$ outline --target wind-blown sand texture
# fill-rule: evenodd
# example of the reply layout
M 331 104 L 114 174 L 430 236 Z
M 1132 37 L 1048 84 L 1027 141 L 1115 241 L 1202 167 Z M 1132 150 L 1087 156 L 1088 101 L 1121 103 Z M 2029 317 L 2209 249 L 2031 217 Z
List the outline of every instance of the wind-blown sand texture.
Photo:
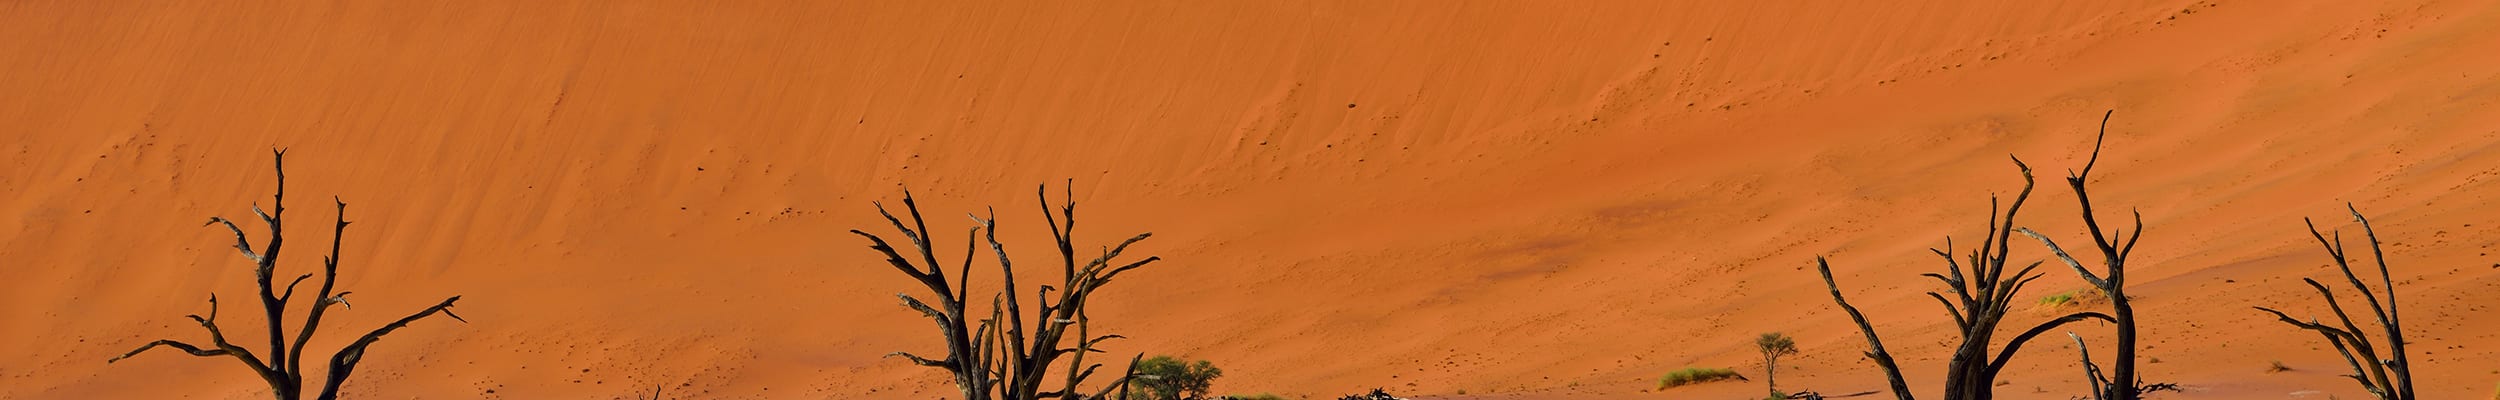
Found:
M 259 382 L 231 361 L 165 353 L 103 362 L 150 339 L 203 337 L 182 315 L 204 311 L 207 294 L 248 299 L 251 272 L 207 216 L 243 217 L 269 194 L 268 148 L 287 147 L 296 249 L 327 245 L 328 195 L 351 203 L 341 289 L 357 291 L 356 308 L 330 313 L 328 327 L 357 333 L 456 293 L 470 325 L 426 320 L 380 342 L 350 385 L 351 398 L 629 398 L 659 386 L 682 398 L 937 399 L 950 394 L 944 374 L 880 355 L 899 350 L 939 352 L 934 330 L 892 296 L 919 290 L 845 229 L 886 229 L 869 204 L 914 190 L 952 253 L 966 213 L 996 205 L 1009 249 L 1033 274 L 1056 273 L 1033 189 L 1072 178 L 1087 244 L 1156 232 L 1133 253 L 1166 257 L 1098 295 L 1094 328 L 1129 335 L 1110 349 L 1211 359 L 1226 371 L 1216 392 L 1330 396 L 1376 387 L 1423 397 L 1509 399 L 1758 397 L 1758 381 L 1650 391 L 1659 373 L 1692 365 L 1759 370 L 1753 335 L 1784 330 L 1803 348 L 1780 376 L 1787 388 L 1843 393 L 1882 389 L 1857 333 L 1824 293 L 1810 260 L 1823 253 L 1923 390 L 1935 390 L 1951 323 L 1923 294 L 1945 236 L 1976 244 L 1989 196 L 2020 188 L 2009 153 L 2038 167 L 2042 185 L 2020 223 L 2080 247 L 2085 233 L 2059 177 L 2082 164 L 2102 110 L 2117 109 L 2093 189 L 2107 221 L 2139 208 L 2150 228 L 2132 263 L 2149 379 L 2185 384 L 2181 399 L 2365 398 L 2326 345 L 2247 306 L 2325 315 L 2300 277 L 2338 277 L 2300 226 L 2304 216 L 2357 237 L 2342 204 L 2357 203 L 2387 240 L 2427 398 L 2480 398 L 2500 379 L 2500 207 L 2500 1 L 1944 1 L 1272 2 L 1118 2 L 1080 6 L 810 1 L 137 2 L 30 0 L 0 7 L 0 325 L 0 398 L 266 398 Z M 2028 347 L 1998 390 L 2008 399 L 2064 399 L 2084 391 L 2072 346 L 2060 336 Z M 2085 288 L 2060 266 L 2025 296 Z M 228 301 L 226 324 L 257 325 L 247 301 Z M 281 268 L 313 271 L 318 252 L 298 249 Z M 2026 240 L 2012 246 L 2023 263 L 2047 254 Z M 342 334 L 312 343 L 322 355 L 344 343 Z M 2049 311 L 2015 310 L 2017 328 Z

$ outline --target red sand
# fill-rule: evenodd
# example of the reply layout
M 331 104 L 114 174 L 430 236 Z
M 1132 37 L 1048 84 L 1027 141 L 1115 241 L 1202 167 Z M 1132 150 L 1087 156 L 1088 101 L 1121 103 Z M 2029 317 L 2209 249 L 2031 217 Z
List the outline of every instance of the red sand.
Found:
M 2500 151 L 2500 1 L 1898 1 L 1852 6 L 1780 1 L 1534 4 L 1145 2 L 1062 9 L 770 0 L 267 4 L 34 0 L 0 4 L 0 133 L 6 134 L 0 228 L 0 398 L 266 398 L 234 362 L 155 353 L 108 366 L 104 360 L 152 338 L 202 339 L 186 319 L 210 292 L 243 299 L 251 274 L 205 217 L 241 217 L 268 194 L 267 148 L 288 146 L 295 243 L 326 243 L 327 194 L 352 203 L 343 289 L 357 291 L 357 308 L 330 316 L 333 328 L 361 331 L 455 293 L 470 324 L 427 321 L 388 337 L 351 383 L 354 398 L 624 398 L 661 384 L 683 398 L 943 398 L 943 375 L 879 354 L 937 349 L 934 332 L 890 296 L 918 290 L 843 230 L 882 225 L 867 203 L 915 189 L 943 233 L 965 228 L 957 213 L 998 205 L 1011 252 L 1041 273 L 1048 253 L 1032 195 L 1034 185 L 1073 177 L 1088 241 L 1155 231 L 1142 251 L 1168 258 L 1099 296 L 1096 327 L 1132 336 L 1111 350 L 1209 358 L 1227 370 L 1216 391 L 1319 397 L 1381 386 L 1403 394 L 1493 398 L 1739 398 L 1760 389 L 1741 382 L 1645 393 L 1659 373 L 1690 365 L 1760 368 L 1747 342 L 1758 331 L 1788 331 L 1804 349 L 1780 379 L 1791 388 L 1839 393 L 1881 389 L 1856 333 L 1824 295 L 1809 260 L 1825 253 L 1923 387 L 1933 387 L 1948 333 L 1916 273 L 1940 268 L 1924 248 L 1978 234 L 1987 195 L 2020 187 L 2006 153 L 2040 167 L 2043 188 L 2021 225 L 2083 241 L 2061 171 L 2079 166 L 2100 111 L 2118 109 L 2095 189 L 2108 214 L 2139 207 L 2151 227 L 2133 263 L 2150 379 L 2188 387 L 2164 398 L 2363 398 L 2316 336 L 2276 324 L 2247 305 L 2324 312 L 2297 278 L 2331 276 L 2299 218 L 2350 231 L 2341 204 L 2356 202 L 2388 238 L 2428 398 L 2480 398 L 2500 376 L 2500 318 L 2489 297 L 2500 281 Z M 2021 356 L 2000 391 L 2010 398 L 2064 399 L 2083 390 L 2070 344 L 2054 339 Z M 2059 268 L 2026 297 L 2083 287 Z M 258 325 L 245 301 L 228 301 L 227 324 Z M 310 272 L 319 257 L 298 249 L 282 268 Z M 2018 261 L 2045 256 L 2021 241 Z M 2296 370 L 2266 374 L 2271 359 Z

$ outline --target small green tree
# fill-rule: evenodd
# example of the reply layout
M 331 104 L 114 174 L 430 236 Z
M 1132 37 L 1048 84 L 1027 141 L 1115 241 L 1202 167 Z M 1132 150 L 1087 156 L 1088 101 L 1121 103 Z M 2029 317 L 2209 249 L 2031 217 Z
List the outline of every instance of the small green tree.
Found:
M 1757 347 L 1765 359 L 1765 372 L 1766 384 L 1769 388 L 1769 393 L 1772 398 L 1779 398 L 1786 397 L 1777 389 L 1776 382 L 1777 359 L 1783 356 L 1797 354 L 1798 352 L 1793 339 L 1779 332 L 1762 333 L 1757 339 Z
M 1213 380 L 1221 376 L 1223 372 L 1208 361 L 1200 360 L 1193 362 L 1169 356 L 1156 356 L 1139 362 L 1136 367 L 1139 380 L 1134 384 L 1142 391 L 1133 393 L 1128 400 L 1202 400 L 1207 398 Z

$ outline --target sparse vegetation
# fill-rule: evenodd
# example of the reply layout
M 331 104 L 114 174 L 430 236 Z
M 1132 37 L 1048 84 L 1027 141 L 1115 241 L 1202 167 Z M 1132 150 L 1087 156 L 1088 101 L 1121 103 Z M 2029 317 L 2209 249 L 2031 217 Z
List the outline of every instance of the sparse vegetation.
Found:
M 1238 394 L 1219 397 L 1222 400 L 1290 400 L 1287 398 L 1279 395 L 1268 393 L 1254 394 L 1244 395 Z
M 2270 361 L 2270 364 L 2266 371 L 2269 373 L 2275 373 L 2291 371 L 2294 369 L 2278 360 Z
M 1793 339 L 1779 332 L 1763 333 L 1757 339 L 1757 349 L 1765 359 L 1765 369 L 1766 385 L 1769 395 L 1773 398 L 1784 398 L 1787 396 L 1779 390 L 1776 383 L 1777 362 L 1780 357 L 1798 353 Z
M 2312 237 L 2325 249 L 2349 284 L 2360 294 L 2370 309 L 2382 331 L 2383 339 L 2375 340 L 2352 321 L 2336 297 L 2326 286 L 2311 278 L 2303 278 L 2327 303 L 2340 323 L 2340 327 L 2327 325 L 2314 319 L 2305 322 L 2270 308 L 2254 307 L 2294 327 L 2315 332 L 2330 342 L 2353 370 L 2349 376 L 2380 400 L 2415 400 L 2409 357 L 2406 351 L 2396 295 L 2380 241 L 2370 223 L 2357 209 L 2348 204 L 2346 209 L 2364 231 L 2380 274 L 2385 302 L 2353 272 L 2339 232 L 2330 236 L 2317 230 L 2313 222 L 2303 218 Z M 2384 356 L 2378 347 L 2381 343 L 2387 346 Z
M 2039 301 L 2039 305 L 2047 307 L 2060 307 L 2074 303 L 2074 293 L 2070 291 L 2068 292 L 2063 292 L 2042 297 Z
M 1725 368 L 1689 367 L 1672 371 L 1661 377 L 1659 381 L 1659 389 L 1665 389 L 1688 385 L 1734 380 L 1746 380 L 1743 376 L 1733 369 Z
M 324 258 L 321 286 L 293 338 L 288 337 L 285 315 L 297 285 L 314 276 L 311 272 L 300 275 L 281 289 L 272 284 L 283 243 L 284 185 L 283 150 L 276 150 L 273 157 L 277 183 L 270 210 L 265 212 L 255 204 L 252 211 L 268 228 L 269 240 L 256 251 L 244 231 L 233 222 L 220 217 L 211 217 L 207 225 L 222 225 L 235 236 L 234 247 L 255 264 L 255 277 L 270 346 L 257 352 L 229 342 L 218 323 L 218 299 L 213 293 L 208 299 L 210 310 L 205 317 L 196 314 L 187 316 L 210 334 L 211 346 L 205 348 L 177 340 L 156 340 L 107 361 L 116 362 L 159 347 L 174 348 L 198 357 L 232 357 L 248 367 L 272 389 L 272 395 L 279 400 L 296 400 L 304 397 L 305 372 L 301 362 L 308 344 L 332 305 L 349 306 L 346 296 L 352 291 L 335 291 L 337 270 L 342 260 L 340 242 L 345 229 L 351 222 L 345 220 L 345 203 L 334 198 L 336 213 L 329 256 Z M 419 320 L 438 313 L 462 322 L 467 322 L 449 310 L 461 297 L 454 295 L 432 306 L 370 331 L 348 343 L 329 358 L 323 383 L 313 399 L 330 400 L 338 397 L 343 384 L 366 355 L 366 349 L 384 336 Z
M 1222 376 L 1222 371 L 1205 360 L 1191 361 L 1168 356 L 1156 356 L 1139 362 L 1136 369 L 1139 380 L 1133 384 L 1139 389 L 1130 395 L 1130 400 L 1205 400 L 1214 379 Z

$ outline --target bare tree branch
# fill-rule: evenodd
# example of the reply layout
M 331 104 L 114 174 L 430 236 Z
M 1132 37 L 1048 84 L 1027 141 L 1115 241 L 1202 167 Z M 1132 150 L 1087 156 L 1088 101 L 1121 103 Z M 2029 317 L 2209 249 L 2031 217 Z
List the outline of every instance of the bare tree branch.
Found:
M 279 303 L 286 303 L 290 301 L 292 296 L 295 292 L 296 286 L 313 275 L 308 273 L 300 275 L 289 283 L 287 285 L 279 299 Z
M 945 361 L 933 360 L 905 352 L 894 352 L 887 355 L 889 357 L 902 357 L 907 359 L 915 364 L 922 366 L 943 368 L 951 370 L 955 363 L 951 361 Z
M 2017 229 L 2017 231 L 2040 242 L 2052 252 L 2056 257 L 2074 270 L 2086 282 L 2097 288 L 2105 288 L 2109 286 L 2109 282 L 2099 276 L 2092 273 L 2052 240 L 2026 227 Z
M 2090 319 L 2108 322 L 2114 322 L 2114 318 L 2098 312 L 2080 312 L 2063 316 L 2042 323 L 2020 334 L 2013 339 L 2008 341 L 1987 367 L 1992 376 L 2003 368 L 2024 344 L 2039 335 L 2044 334 L 2066 324 Z
M 2374 393 L 2378 392 L 2375 382 L 2365 377 L 2365 365 L 2346 344 L 2352 338 L 2358 338 L 2355 334 L 2312 321 L 2304 322 L 2293 318 L 2279 311 L 2264 307 L 2252 307 L 2258 310 L 2274 315 L 2282 322 L 2304 330 L 2314 331 L 2332 343 L 2354 374 L 2346 375 Z
M 331 304 L 346 305 L 345 293 L 332 294 L 335 288 L 337 269 L 340 261 L 345 229 L 351 224 L 346 218 L 346 203 L 334 196 L 334 216 L 332 245 L 329 254 L 323 258 L 322 284 L 293 344 L 288 349 L 285 369 L 290 381 L 301 382 L 303 346 L 311 340 Z M 291 298 L 294 285 L 290 283 L 288 293 Z M 283 305 L 289 301 L 282 297 L 278 302 Z
M 2065 333 L 2075 342 L 2079 357 L 2084 369 L 2092 399 L 2108 399 L 2108 394 L 2105 389 L 2108 382 L 2097 365 L 2093 363 L 2088 347 L 2082 337 L 2071 332 Z
M 912 265 L 882 238 L 876 235 L 857 230 L 851 230 L 850 232 L 866 238 L 872 242 L 871 248 L 887 256 L 889 263 L 899 270 L 919 281 L 926 281 L 928 274 L 920 271 Z
M 461 296 L 452 296 L 437 304 L 368 332 L 340 350 L 332 356 L 328 366 L 328 374 L 319 398 L 324 399 L 335 399 L 342 383 L 348 379 L 353 370 L 362 359 L 369 346 L 384 336 L 413 322 L 438 313 L 463 323 L 468 322 L 454 313 L 450 309 Z
M 1970 322 L 1960 311 L 1955 305 L 1938 293 L 1932 291 L 1925 293 L 1940 303 L 1952 318 L 1956 327 L 1966 327 L 1970 326 Z
M 901 294 L 899 292 L 896 296 L 901 299 L 904 305 L 918 311 L 924 315 L 936 321 L 942 328 L 951 327 L 950 323 L 955 317 L 944 312 L 938 310 L 928 305 L 924 302 L 907 294 Z
M 2380 360 L 2392 371 L 2390 378 L 2396 381 L 2391 390 L 2398 398 L 2409 399 L 2414 398 L 2412 378 L 2410 372 L 2409 354 L 2404 350 L 2405 342 L 2401 329 L 2402 325 L 2394 289 L 2392 276 L 2388 268 L 2381 243 L 2368 219 L 2360 213 L 2354 205 L 2347 203 L 2347 211 L 2363 229 L 2366 237 L 2369 241 L 2373 259 L 2381 275 L 2381 283 L 2387 294 L 2384 306 L 2380 306 L 2370 290 L 2354 275 L 2349 266 L 2339 263 L 2348 279 L 2371 305 L 2384 330 L 2391 358 Z
M 1864 334 L 1869 350 L 1864 353 L 1865 357 L 1875 362 L 1885 374 L 1896 398 L 1902 400 L 1913 400 L 1914 397 L 1903 378 L 1895 361 L 1886 350 L 1875 330 L 1858 309 L 1847 302 L 1838 288 L 1826 259 L 1819 256 L 1816 259 L 1817 268 L 1824 281 L 1835 303 L 1845 311 Z
M 1134 356 L 1129 362 L 1122 376 L 1106 385 L 1093 395 L 1084 399 L 1130 399 L 1129 389 L 1134 380 L 1138 377 L 1137 370 L 1137 365 L 1142 358 L 1142 353 Z M 1104 397 L 1108 394 L 1112 393 L 1115 388 L 1118 392 L 1117 397 Z
M 195 356 L 208 357 L 231 355 L 228 351 L 221 349 L 204 349 L 174 340 L 158 340 L 107 360 L 108 363 L 116 362 L 160 346 L 175 348 Z
M 235 235 L 235 242 L 234 247 L 240 251 L 246 259 L 250 260 L 256 264 L 261 262 L 262 256 L 255 253 L 245 233 L 240 230 L 236 225 L 229 220 L 219 217 L 212 216 L 206 225 L 217 225 L 221 224 Z

